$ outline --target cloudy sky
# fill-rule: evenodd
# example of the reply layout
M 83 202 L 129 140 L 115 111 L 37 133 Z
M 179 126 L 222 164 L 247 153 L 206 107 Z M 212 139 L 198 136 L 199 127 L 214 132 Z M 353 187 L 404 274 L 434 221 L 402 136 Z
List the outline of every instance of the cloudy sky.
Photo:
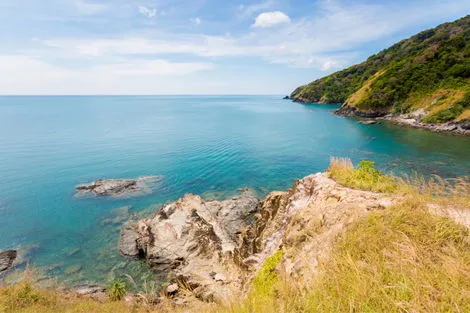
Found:
M 470 13 L 470 0 L 398 0 L 390 1 L 366 0 L 106 0 L 0 0 L 0 73 L 0 94 L 286 94 L 299 85 L 365 59 L 369 56 L 412 34 L 447 21 L 451 21 Z

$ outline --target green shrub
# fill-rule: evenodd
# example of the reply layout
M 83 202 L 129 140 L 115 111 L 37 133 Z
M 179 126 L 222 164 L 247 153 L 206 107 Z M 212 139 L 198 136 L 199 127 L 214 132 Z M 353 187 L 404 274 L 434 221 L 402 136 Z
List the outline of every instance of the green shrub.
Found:
M 284 255 L 282 250 L 277 250 L 273 255 L 267 258 L 265 262 L 262 266 L 257 275 L 253 281 L 253 292 L 257 297 L 262 296 L 272 296 L 275 290 L 275 286 L 279 279 L 278 275 L 276 272 L 276 268 L 281 261 Z
M 378 192 L 395 192 L 400 190 L 401 185 L 392 178 L 385 175 L 375 168 L 375 162 L 368 160 L 361 161 L 355 169 L 349 159 L 342 159 L 332 158 L 327 172 L 331 178 L 332 178 L 342 185 L 353 188 Z
M 119 279 L 117 280 L 112 281 L 108 288 L 108 294 L 111 300 L 114 301 L 118 301 L 123 299 L 126 294 L 127 290 L 127 286 L 125 282 Z

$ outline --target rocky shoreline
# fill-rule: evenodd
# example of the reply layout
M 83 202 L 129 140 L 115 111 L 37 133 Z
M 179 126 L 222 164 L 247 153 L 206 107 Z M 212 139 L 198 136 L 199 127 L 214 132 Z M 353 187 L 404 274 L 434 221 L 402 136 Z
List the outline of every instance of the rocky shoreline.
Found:
M 356 117 L 366 119 L 371 119 L 370 122 L 362 122 L 362 124 L 375 124 L 371 121 L 381 120 L 385 120 L 398 125 L 429 130 L 434 132 L 455 134 L 460 135 L 470 135 L 470 121 L 439 123 L 424 123 L 422 120 L 426 114 L 422 109 L 417 110 L 408 114 L 391 114 L 387 112 L 368 112 L 357 110 L 356 108 L 348 106 L 344 104 L 337 104 L 342 105 L 340 109 L 335 110 L 334 113 L 341 116 L 350 117 Z M 310 103 L 323 104 L 327 104 L 323 100 L 313 101 L 299 97 L 289 97 L 283 99 L 288 99 L 294 102 L 306 104 Z
M 437 124 L 439 123 L 427 123 L 421 122 L 426 115 L 425 111 L 421 109 L 415 111 L 408 114 L 389 114 L 385 112 L 365 112 L 357 110 L 356 108 L 344 105 L 339 109 L 334 111 L 334 113 L 341 116 L 366 118 L 376 120 L 386 120 L 398 125 L 409 126 L 407 127 L 426 129 L 434 132 L 445 133 L 449 133 L 461 135 L 470 135 L 470 121 L 464 121 L 460 123 L 452 122 Z

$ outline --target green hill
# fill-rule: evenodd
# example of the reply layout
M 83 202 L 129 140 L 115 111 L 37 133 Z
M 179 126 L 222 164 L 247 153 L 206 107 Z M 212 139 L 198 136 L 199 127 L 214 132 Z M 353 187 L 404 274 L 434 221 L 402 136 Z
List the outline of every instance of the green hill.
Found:
M 453 22 L 443 24 L 435 28 L 424 31 L 410 38 L 406 39 L 379 53 L 370 57 L 364 62 L 312 82 L 296 89 L 291 95 L 292 100 L 301 102 L 324 103 L 340 103 L 344 105 L 342 110 L 362 116 L 379 116 L 391 113 L 404 114 L 419 110 L 421 114 L 420 121 L 424 123 L 463 122 L 467 125 L 470 118 L 470 15 Z

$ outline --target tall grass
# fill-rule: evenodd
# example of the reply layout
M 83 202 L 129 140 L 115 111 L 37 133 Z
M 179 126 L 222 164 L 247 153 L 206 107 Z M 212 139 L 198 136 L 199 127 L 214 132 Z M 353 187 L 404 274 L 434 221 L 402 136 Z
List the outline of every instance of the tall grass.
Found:
M 387 192 L 387 193 L 399 191 L 403 186 L 396 181 L 394 179 L 383 174 L 374 167 L 375 163 L 374 162 L 365 160 L 360 162 L 357 167 L 354 167 L 350 159 L 346 158 L 335 158 L 331 158 L 329 168 L 326 170 L 330 177 L 339 183 L 348 187 L 365 190 L 368 190 L 378 192 Z
M 397 193 L 429 201 L 466 208 L 470 208 L 470 177 L 466 176 L 450 179 L 444 179 L 436 175 L 429 177 L 425 177 L 416 173 L 399 177 L 385 175 L 376 169 L 374 162 L 365 160 L 361 162 L 355 167 L 349 158 L 338 158 L 332 157 L 327 172 L 330 177 L 346 187 L 377 192 L 393 193 Z
M 464 312 L 470 312 L 470 246 L 468 230 L 447 219 L 431 215 L 420 201 L 408 200 L 403 204 L 369 216 L 366 220 L 359 222 L 339 243 L 329 263 L 323 265 L 320 277 L 312 285 L 304 311 L 309 312 Z

